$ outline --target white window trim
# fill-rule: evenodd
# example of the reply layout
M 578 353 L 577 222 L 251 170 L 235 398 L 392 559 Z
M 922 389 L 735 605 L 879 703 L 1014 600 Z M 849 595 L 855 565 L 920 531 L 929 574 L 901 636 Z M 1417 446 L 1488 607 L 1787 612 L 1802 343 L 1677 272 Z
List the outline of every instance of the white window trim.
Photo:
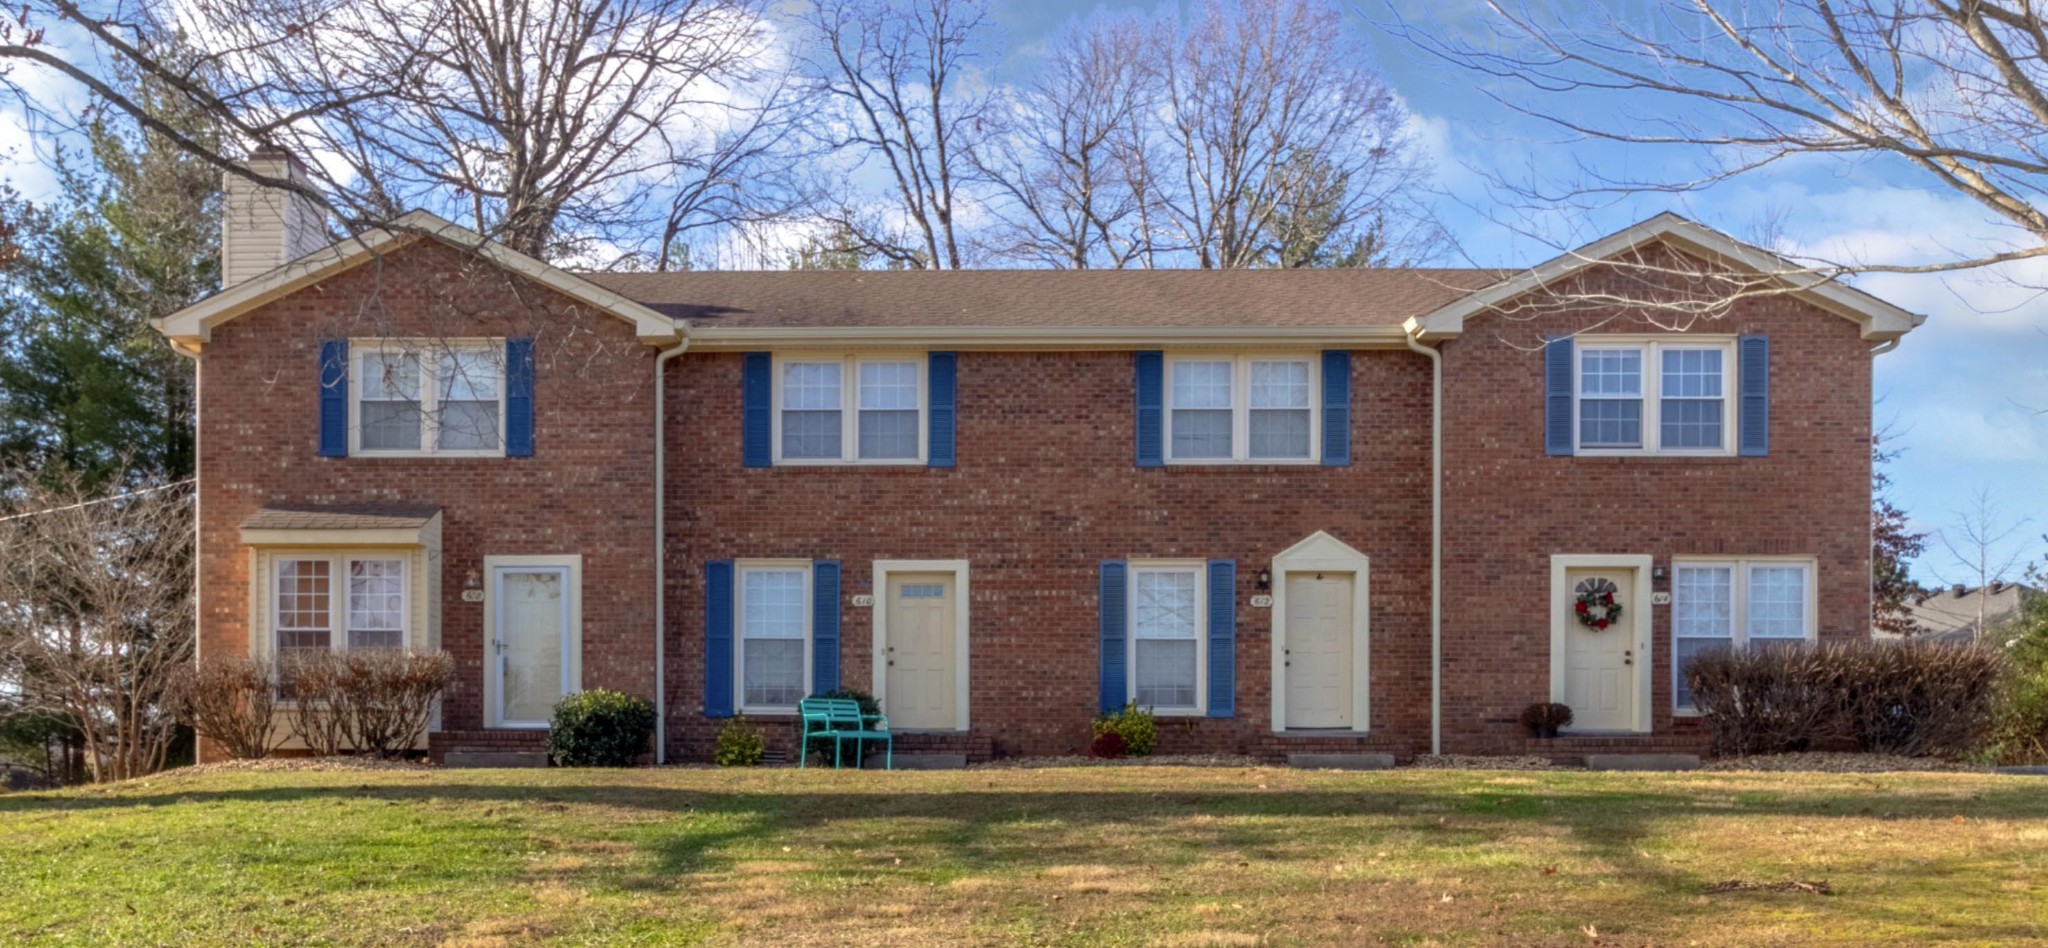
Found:
M 771 361 L 771 457 L 774 466 L 809 467 L 871 466 L 925 466 L 929 463 L 930 405 L 928 352 L 775 352 Z M 915 458 L 859 459 L 859 366 L 864 363 L 905 363 L 916 364 L 918 415 L 917 433 L 918 450 Z M 782 433 L 784 366 L 790 363 L 807 364 L 832 362 L 841 363 L 841 454 L 839 458 L 784 458 Z
M 1674 336 L 1581 335 L 1576 338 L 1572 357 L 1572 441 L 1575 455 L 1585 457 L 1623 457 L 1648 456 L 1701 457 L 1734 456 L 1737 452 L 1737 413 L 1740 391 L 1735 336 L 1686 334 Z M 1723 352 L 1722 447 L 1715 449 L 1669 449 L 1661 447 L 1662 351 L 1675 349 L 1716 350 Z M 1642 447 L 1588 447 L 1582 446 L 1581 403 L 1583 359 L 1587 350 L 1637 349 L 1643 353 L 1642 381 Z
M 418 632 L 415 610 L 413 550 L 362 549 L 339 551 L 303 551 L 281 550 L 269 551 L 266 588 L 268 625 L 266 636 L 268 653 L 274 658 L 281 650 L 276 639 L 283 629 L 279 598 L 282 566 L 287 563 L 322 561 L 328 563 L 330 584 L 329 618 L 330 652 L 342 652 L 348 650 L 348 596 L 349 564 L 354 561 L 398 561 L 401 565 L 401 639 L 405 648 L 416 648 Z
M 1141 572 L 1192 572 L 1195 577 L 1195 634 L 1196 646 L 1195 679 L 1196 701 L 1192 707 L 1146 709 L 1157 717 L 1206 717 L 1208 702 L 1208 618 L 1207 561 L 1198 559 L 1132 559 L 1127 561 L 1126 672 L 1126 702 L 1137 701 L 1138 679 L 1137 645 L 1138 639 L 1136 580 Z
M 1676 593 L 1676 574 L 1680 567 L 1728 567 L 1731 571 L 1731 597 L 1730 644 L 1733 649 L 1742 650 L 1748 647 L 1748 627 L 1749 571 L 1752 566 L 1799 565 L 1805 568 L 1805 611 L 1803 640 L 1810 645 L 1818 642 L 1818 577 L 1817 557 L 1806 555 L 1768 555 L 1732 557 L 1674 557 L 1672 563 L 1673 592 Z M 1677 657 L 1676 599 L 1675 595 L 1671 617 L 1672 659 L 1671 666 L 1673 715 L 1680 717 L 1697 717 L 1700 713 L 1696 708 L 1678 705 L 1678 683 L 1680 672 Z
M 758 571 L 800 571 L 803 577 L 802 601 L 803 617 L 801 628 L 803 691 L 806 696 L 814 692 L 814 576 L 813 561 L 805 559 L 743 559 L 735 561 L 732 611 L 734 622 L 734 630 L 732 678 L 736 713 L 763 716 L 789 716 L 798 713 L 798 706 L 753 705 L 745 703 L 744 661 L 746 636 L 745 623 L 745 604 L 746 574 Z
M 501 339 L 471 338 L 457 339 L 415 339 L 370 338 L 350 340 L 348 410 L 349 453 L 350 457 L 409 457 L 482 458 L 505 456 L 507 383 L 504 361 L 505 341 Z M 440 387 L 434 371 L 439 353 L 454 350 L 478 351 L 491 354 L 498 371 L 498 420 L 499 446 L 494 449 L 468 450 L 438 449 Z M 420 357 L 420 376 L 421 446 L 417 449 L 364 449 L 361 444 L 361 405 L 365 391 L 363 361 L 370 354 L 412 354 Z
M 1322 441 L 1322 361 L 1319 353 L 1291 351 L 1259 351 L 1253 352 L 1211 353 L 1188 352 L 1167 354 L 1162 371 L 1162 452 L 1165 464 L 1193 466 L 1218 465 L 1320 465 Z M 1263 361 L 1305 362 L 1308 366 L 1309 422 L 1308 456 L 1301 458 L 1254 458 L 1249 455 L 1250 381 L 1251 363 Z M 1173 369 L 1176 364 L 1189 362 L 1232 362 L 1232 449 L 1230 458 L 1177 458 L 1173 456 L 1173 423 L 1176 407 L 1173 401 Z

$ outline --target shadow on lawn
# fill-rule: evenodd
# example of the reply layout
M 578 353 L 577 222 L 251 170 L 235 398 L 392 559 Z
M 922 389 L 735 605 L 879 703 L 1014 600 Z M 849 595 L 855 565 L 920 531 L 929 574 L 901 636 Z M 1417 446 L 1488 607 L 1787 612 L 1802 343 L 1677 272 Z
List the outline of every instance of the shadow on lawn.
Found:
M 846 874 L 878 872 L 928 874 L 928 882 L 966 873 L 1029 872 L 1082 863 L 1143 871 L 1229 859 L 1251 866 L 1322 857 L 1351 846 L 1477 849 L 1526 833 L 1544 837 L 1565 829 L 1559 855 L 1599 861 L 1633 882 L 1674 898 L 1661 910 L 1672 916 L 1708 918 L 1729 902 L 1695 898 L 1711 882 L 1643 851 L 1674 819 L 1796 817 L 1809 829 L 1836 818 L 2048 820 L 2048 794 L 2032 783 L 1992 787 L 1962 798 L 1891 792 L 1879 784 L 1857 789 L 1715 787 L 1708 800 L 1697 786 L 1575 780 L 1558 784 L 1425 786 L 1364 779 L 1346 788 L 1043 790 L 908 787 L 892 794 L 882 778 L 865 786 L 785 784 L 763 792 L 732 792 L 615 781 L 595 770 L 588 779 L 533 785 L 469 782 L 335 785 L 83 795 L 23 794 L 0 797 L 0 817 L 224 803 L 343 805 L 351 801 L 462 806 L 451 821 L 526 818 L 509 832 L 577 835 L 625 843 L 653 855 L 654 868 L 612 873 L 605 884 L 661 891 L 771 855 L 762 848 L 773 844 L 828 849 L 815 871 Z M 1887 920 L 1936 935 L 1998 941 L 2041 937 L 2025 920 L 1970 914 L 1967 899 L 1946 919 L 1900 909 Z M 1932 853 L 1914 875 L 1967 873 L 1971 858 Z M 1894 908 L 1867 898 L 1854 901 L 1858 917 L 1881 917 Z M 889 863 L 896 853 L 941 854 L 928 865 Z M 573 812 L 581 807 L 633 811 L 623 821 Z M 540 823 L 558 817 L 570 821 L 564 828 Z

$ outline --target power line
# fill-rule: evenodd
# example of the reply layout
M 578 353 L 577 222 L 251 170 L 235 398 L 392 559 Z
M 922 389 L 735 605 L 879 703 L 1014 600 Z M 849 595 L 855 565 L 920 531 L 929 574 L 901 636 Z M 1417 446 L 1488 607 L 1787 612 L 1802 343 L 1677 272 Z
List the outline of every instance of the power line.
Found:
M 195 477 L 171 483 L 115 495 L 52 508 L 0 516 L 0 523 L 82 508 L 124 499 L 142 496 L 193 484 L 197 481 Z

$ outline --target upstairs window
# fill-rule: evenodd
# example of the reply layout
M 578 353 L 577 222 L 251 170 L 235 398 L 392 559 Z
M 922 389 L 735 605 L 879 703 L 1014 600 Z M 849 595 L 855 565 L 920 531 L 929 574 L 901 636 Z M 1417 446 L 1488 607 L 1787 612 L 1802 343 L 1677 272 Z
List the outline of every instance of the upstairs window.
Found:
M 491 456 L 504 454 L 504 346 L 496 343 L 450 343 L 434 340 L 415 343 L 389 342 L 355 346 L 351 454 Z
M 928 400 L 924 357 L 804 356 L 778 357 L 775 375 L 776 462 L 787 464 L 919 464 L 925 462 Z
M 1167 459 L 1170 463 L 1304 463 L 1317 461 L 1316 360 L 1309 356 L 1187 357 L 1168 359 L 1166 391 Z
M 1672 590 L 1674 705 L 1678 711 L 1691 711 L 1695 705 L 1685 678 L 1686 669 L 1700 655 L 1736 648 L 1771 648 L 1815 641 L 1814 563 L 1806 559 L 1759 559 L 1719 561 L 1681 561 L 1674 564 Z
M 1588 336 L 1578 348 L 1576 367 L 1576 453 L 1589 455 L 1642 453 L 1723 454 L 1731 452 L 1729 432 L 1733 429 L 1733 400 L 1729 397 L 1732 356 L 1726 343 L 1609 342 Z

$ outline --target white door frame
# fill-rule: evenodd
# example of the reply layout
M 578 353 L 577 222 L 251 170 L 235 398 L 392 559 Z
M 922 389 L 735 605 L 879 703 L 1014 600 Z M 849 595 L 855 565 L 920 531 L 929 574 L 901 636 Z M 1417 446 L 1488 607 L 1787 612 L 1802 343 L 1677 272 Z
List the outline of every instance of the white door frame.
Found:
M 581 592 L 582 558 L 580 554 L 545 554 L 541 555 L 487 555 L 484 559 L 485 590 L 483 630 L 485 727 L 489 728 L 546 729 L 549 722 L 505 722 L 503 718 L 502 657 L 497 648 L 500 586 L 498 582 L 500 570 L 560 569 L 565 571 L 567 619 L 563 635 L 562 689 L 565 695 L 582 690 L 581 644 L 582 600 Z
M 1287 576 L 1291 573 L 1347 573 L 1353 575 L 1353 613 L 1352 680 L 1353 696 L 1352 733 L 1364 734 L 1370 729 L 1369 557 L 1325 532 L 1321 530 L 1274 556 L 1272 563 L 1272 604 L 1269 611 L 1272 620 L 1271 677 L 1271 715 L 1273 732 L 1285 732 L 1287 620 L 1286 601 Z
M 1573 569 L 1633 569 L 1635 577 L 1632 599 L 1624 615 L 1634 638 L 1635 693 L 1634 698 L 1634 733 L 1650 733 L 1652 729 L 1653 690 L 1652 556 L 1627 554 L 1553 554 L 1550 559 L 1551 634 L 1550 639 L 1550 701 L 1562 702 L 1566 693 L 1567 661 L 1565 650 L 1569 629 L 1572 595 L 1566 584 L 1567 571 Z
M 969 731 L 969 627 L 970 607 L 969 560 L 874 560 L 872 587 L 876 601 L 871 610 L 873 631 L 871 644 L 872 692 L 887 714 L 887 650 L 888 579 L 893 573 L 949 573 L 953 575 L 955 606 L 955 685 L 956 716 L 954 731 L 961 732 Z

